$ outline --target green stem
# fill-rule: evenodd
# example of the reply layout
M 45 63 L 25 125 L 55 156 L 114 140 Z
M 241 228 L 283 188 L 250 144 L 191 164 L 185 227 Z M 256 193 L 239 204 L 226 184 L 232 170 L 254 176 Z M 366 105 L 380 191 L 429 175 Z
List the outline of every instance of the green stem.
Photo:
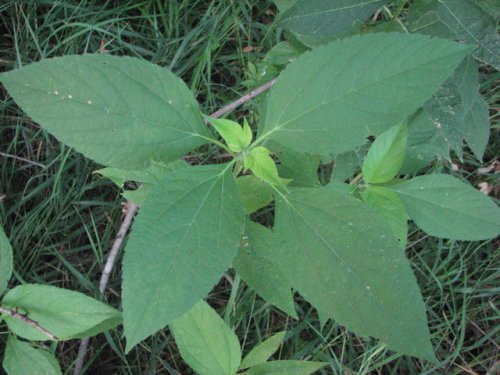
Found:
M 227 323 L 229 320 L 229 316 L 232 310 L 233 310 L 236 303 L 236 299 L 239 287 L 240 281 L 241 281 L 240 276 L 236 273 L 232 284 L 232 288 L 230 296 L 227 305 L 224 316 L 224 319 Z

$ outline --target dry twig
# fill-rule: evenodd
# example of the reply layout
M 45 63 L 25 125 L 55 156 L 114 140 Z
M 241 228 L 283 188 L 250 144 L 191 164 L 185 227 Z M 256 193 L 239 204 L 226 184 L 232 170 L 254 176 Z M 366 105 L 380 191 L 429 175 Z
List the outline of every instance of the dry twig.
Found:
M 60 340 L 58 338 L 34 320 L 30 318 L 25 314 L 20 313 L 14 310 L 10 309 L 0 306 L 0 313 L 6 315 L 8 315 L 14 318 L 21 320 L 47 336 L 50 340 L 56 341 Z

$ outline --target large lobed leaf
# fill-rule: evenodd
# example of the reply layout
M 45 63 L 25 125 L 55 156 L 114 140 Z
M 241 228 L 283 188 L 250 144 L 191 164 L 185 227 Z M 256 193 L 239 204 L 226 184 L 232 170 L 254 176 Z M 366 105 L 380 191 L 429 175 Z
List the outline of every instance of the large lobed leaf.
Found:
M 168 70 L 136 58 L 111 56 L 106 54 L 91 54 L 48 59 L 2 74 L 0 79 L 12 97 L 31 118 L 62 141 L 88 157 L 104 165 L 130 169 L 139 169 L 147 167 L 151 161 L 171 161 L 205 142 L 209 136 L 196 100 L 183 82 Z
M 11 289 L 3 298 L 2 305 L 11 309 L 16 309 L 20 312 L 28 314 L 29 318 L 37 322 L 44 328 L 61 340 L 91 336 L 112 328 L 121 323 L 121 313 L 110 306 L 78 292 L 47 285 L 33 284 L 24 284 Z M 49 340 L 46 335 L 22 320 L 9 316 L 4 316 L 5 321 L 10 329 L 17 335 L 30 340 Z
M 277 200 L 275 229 L 279 245 L 277 254 L 294 288 L 316 307 L 322 316 L 332 318 L 358 334 L 374 336 L 387 344 L 389 349 L 435 361 L 428 331 L 424 304 L 417 284 L 409 264 L 389 227 L 375 212 L 358 200 L 346 194 L 327 188 L 291 189 L 290 195 Z
M 237 337 L 233 332 L 219 316 L 205 301 L 201 300 L 194 307 L 177 319 L 172 322 L 170 326 L 173 332 L 176 343 L 183 358 L 189 366 L 193 368 L 199 375 L 235 375 L 238 369 L 241 361 L 241 351 L 239 342 Z
M 168 324 L 187 311 L 209 292 L 232 262 L 237 253 L 244 230 L 245 214 L 231 170 L 230 165 L 214 165 L 176 169 L 166 176 L 159 185 L 154 186 L 141 208 L 125 250 L 122 294 L 125 335 L 127 339 L 127 351 L 140 341 Z
M 421 106 L 452 72 L 472 47 L 440 39 L 434 39 L 421 35 L 408 35 L 392 33 L 381 33 L 348 38 L 319 47 L 302 55 L 285 69 L 270 92 L 264 121 L 262 125 L 261 138 L 274 140 L 299 152 L 324 155 L 352 150 L 363 143 L 368 135 L 377 135 L 403 120 Z

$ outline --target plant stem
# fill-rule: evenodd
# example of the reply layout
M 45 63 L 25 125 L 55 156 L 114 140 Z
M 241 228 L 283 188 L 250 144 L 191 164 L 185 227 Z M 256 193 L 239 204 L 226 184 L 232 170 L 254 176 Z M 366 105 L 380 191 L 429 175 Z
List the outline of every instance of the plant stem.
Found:
M 139 206 L 132 202 L 128 201 L 125 205 L 126 214 L 114 241 L 106 262 L 100 281 L 99 291 L 102 297 L 104 293 L 117 256 L 119 252 L 124 239 L 129 229 L 133 219 L 139 208 Z M 229 112 L 230 112 L 264 92 L 270 89 L 276 82 L 276 78 L 275 78 L 245 95 L 223 107 L 217 111 L 210 115 L 209 117 L 218 118 Z M 74 375 L 79 375 L 83 366 L 90 341 L 90 337 L 86 337 L 81 340 L 73 372 Z
M 124 239 L 131 225 L 133 219 L 139 208 L 139 206 L 133 202 L 127 201 L 124 206 L 123 209 L 125 216 L 119 229 L 107 258 L 100 280 L 99 289 L 101 297 L 105 292 L 115 261 L 120 250 Z M 76 375 L 80 374 L 81 369 L 83 366 L 88 346 L 90 341 L 90 337 L 86 337 L 81 340 L 74 369 L 74 374 Z
M 9 158 L 24 162 L 30 164 L 41 167 L 42 168 L 47 168 L 47 166 L 41 163 L 37 162 L 27 159 L 14 155 L 9 154 L 2 152 L 0 152 L 0 156 L 7 158 Z
M 221 117 L 225 114 L 235 109 L 245 103 L 249 101 L 255 97 L 268 90 L 276 83 L 277 79 L 275 78 L 253 90 L 247 94 L 241 97 L 235 101 L 221 108 L 217 111 L 210 115 L 210 117 L 217 118 Z
M 56 341 L 60 340 L 58 338 L 34 320 L 29 318 L 27 315 L 23 314 L 11 309 L 0 306 L 0 313 L 6 315 L 8 315 L 14 318 L 21 320 L 47 336 L 50 340 Z

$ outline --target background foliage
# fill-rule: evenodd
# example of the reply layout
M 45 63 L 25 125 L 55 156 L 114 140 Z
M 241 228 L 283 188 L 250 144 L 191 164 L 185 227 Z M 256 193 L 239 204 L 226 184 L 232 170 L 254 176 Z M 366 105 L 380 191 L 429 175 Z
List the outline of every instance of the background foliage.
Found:
M 11 1 L 0 4 L 0 62 L 2 71 L 45 58 L 77 53 L 104 51 L 117 55 L 136 56 L 171 69 L 185 81 L 203 105 L 204 113 L 210 113 L 240 94 L 272 77 L 274 72 L 259 65 L 263 57 L 281 39 L 276 29 L 270 27 L 277 10 L 269 1 L 238 1 L 89 1 L 66 3 L 52 1 L 28 2 Z M 496 324 L 495 294 L 498 289 L 498 245 L 494 240 L 476 243 L 439 240 L 428 236 L 411 226 L 407 251 L 427 305 L 430 328 L 436 353 L 444 363 L 444 369 L 434 370 L 429 364 L 404 356 L 390 355 L 374 341 L 356 337 L 330 320 L 323 328 L 314 309 L 299 299 L 297 304 L 300 321 L 291 320 L 256 296 L 252 290 L 235 280 L 231 271 L 211 293 L 209 300 L 236 331 L 244 352 L 278 331 L 290 331 L 274 359 L 311 359 L 330 363 L 323 373 L 434 373 L 494 373 L 499 349 L 494 340 L 498 329 Z M 16 273 L 10 283 L 43 283 L 72 289 L 97 296 L 97 283 L 105 255 L 110 247 L 121 217 L 119 192 L 108 180 L 91 173 L 100 167 L 63 146 L 36 125 L 29 122 L 3 91 L 0 106 L 0 152 L 28 159 L 23 161 L 0 155 L 0 216 L 13 247 Z M 164 330 L 139 345 L 125 357 L 121 327 L 93 340 L 92 354 L 87 362 L 89 373 L 158 374 L 189 374 L 191 370 L 183 364 L 170 333 Z M 480 89 L 490 108 L 493 134 L 482 164 L 477 162 L 471 151 L 465 150 L 463 161 L 453 156 L 454 164 L 442 159 L 429 165 L 430 170 L 448 172 L 467 179 L 473 184 L 495 182 L 494 170 L 481 170 L 498 158 L 498 73 L 488 65 L 481 65 Z M 407 21 L 407 1 L 393 1 L 368 22 L 373 27 L 399 10 L 398 18 L 404 25 Z M 70 341 L 53 348 L 63 369 L 70 369 L 76 355 L 77 341 Z M 208 146 L 187 158 L 192 163 L 223 160 L 224 156 Z M 107 301 L 116 306 L 119 300 L 121 268 L 116 268 Z M 254 106 L 260 104 L 257 100 L 232 115 L 234 119 L 258 116 Z M 7 339 L 4 326 L 0 326 L 0 348 L 5 348 Z

